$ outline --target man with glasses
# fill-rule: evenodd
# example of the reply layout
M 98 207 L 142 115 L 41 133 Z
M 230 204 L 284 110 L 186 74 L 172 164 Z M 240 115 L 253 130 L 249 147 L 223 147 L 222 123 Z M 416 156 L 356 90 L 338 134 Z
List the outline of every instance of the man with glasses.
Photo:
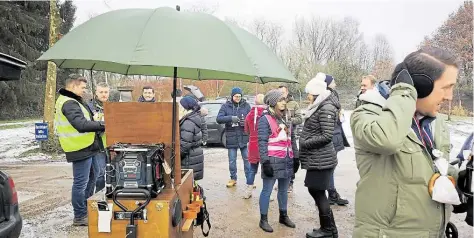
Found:
M 228 150 L 229 163 L 230 179 L 226 186 L 230 188 L 235 186 L 237 182 L 237 166 L 236 162 L 237 158 L 237 150 L 240 149 L 244 165 L 244 169 L 246 178 L 250 175 L 250 166 L 248 160 L 247 144 L 249 140 L 249 136 L 244 131 L 245 118 L 250 111 L 251 107 L 242 97 L 243 96 L 242 89 L 236 87 L 231 90 L 231 99 L 222 105 L 217 116 L 216 121 L 220 124 L 225 124 L 225 131 L 224 135 L 226 138 L 226 147 Z

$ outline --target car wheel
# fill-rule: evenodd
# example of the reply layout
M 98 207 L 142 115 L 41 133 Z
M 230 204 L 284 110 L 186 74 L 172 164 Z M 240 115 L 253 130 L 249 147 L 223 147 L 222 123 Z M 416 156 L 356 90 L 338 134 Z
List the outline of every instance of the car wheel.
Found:
M 221 143 L 225 148 L 226 146 L 226 132 L 223 132 L 221 138 Z

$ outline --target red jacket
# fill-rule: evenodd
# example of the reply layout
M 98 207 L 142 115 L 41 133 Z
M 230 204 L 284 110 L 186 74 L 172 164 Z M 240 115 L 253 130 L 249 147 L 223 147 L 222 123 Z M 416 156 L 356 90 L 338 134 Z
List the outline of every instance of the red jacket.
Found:
M 245 126 L 244 128 L 246 133 L 249 134 L 248 155 L 248 162 L 254 164 L 260 162 L 260 156 L 258 146 L 258 120 L 262 115 L 267 106 L 263 105 L 258 105 L 253 107 L 252 107 L 250 111 L 247 115 L 245 119 Z

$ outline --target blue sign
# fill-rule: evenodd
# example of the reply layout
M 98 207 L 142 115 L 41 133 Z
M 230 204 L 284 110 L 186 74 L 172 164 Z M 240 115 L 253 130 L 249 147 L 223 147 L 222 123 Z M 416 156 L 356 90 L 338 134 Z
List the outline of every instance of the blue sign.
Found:
M 36 140 L 41 141 L 48 140 L 48 123 L 35 123 L 35 138 Z

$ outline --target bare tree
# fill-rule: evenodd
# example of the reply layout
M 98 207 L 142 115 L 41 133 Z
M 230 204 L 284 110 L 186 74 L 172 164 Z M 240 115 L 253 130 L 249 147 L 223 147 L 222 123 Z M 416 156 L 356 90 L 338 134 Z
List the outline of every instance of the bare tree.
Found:
M 320 63 L 324 63 L 326 54 L 327 54 L 330 41 L 330 32 L 332 27 L 333 21 L 329 19 L 324 19 L 313 17 L 312 18 L 308 25 L 307 43 L 309 47 L 311 53 L 312 59 L 314 64 Z
M 251 32 L 255 35 L 263 42 L 272 50 L 276 53 L 280 52 L 280 49 L 282 41 L 283 30 L 282 26 L 273 22 L 268 21 L 264 19 L 256 19 L 251 22 L 248 28 L 250 32 Z
M 375 38 L 374 40 L 373 51 L 372 55 L 374 64 L 379 61 L 383 61 L 390 60 L 393 58 L 393 50 L 390 44 L 387 39 L 384 35 L 378 34 Z
M 370 70 L 372 66 L 371 61 L 371 52 L 369 46 L 363 41 L 359 41 L 355 49 L 356 59 L 357 64 L 361 69 L 365 71 L 369 71 Z

